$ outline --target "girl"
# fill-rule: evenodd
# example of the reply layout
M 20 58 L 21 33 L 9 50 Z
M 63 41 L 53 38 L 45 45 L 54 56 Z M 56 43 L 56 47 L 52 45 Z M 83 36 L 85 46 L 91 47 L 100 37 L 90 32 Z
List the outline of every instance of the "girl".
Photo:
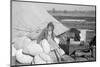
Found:
M 52 22 L 50 22 L 47 26 L 42 32 L 40 36 L 38 38 L 37 42 L 40 43 L 41 43 L 41 45 L 43 48 L 45 53 L 49 55 L 52 59 L 54 63 L 59 62 L 61 61 L 61 57 L 64 53 L 64 51 L 60 48 L 58 44 L 59 42 L 59 40 L 55 37 L 54 30 L 54 26 Z

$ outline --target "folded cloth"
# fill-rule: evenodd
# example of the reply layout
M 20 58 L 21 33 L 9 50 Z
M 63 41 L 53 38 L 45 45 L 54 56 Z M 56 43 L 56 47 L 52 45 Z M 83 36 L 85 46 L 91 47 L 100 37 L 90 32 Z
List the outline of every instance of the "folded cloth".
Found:
M 49 55 L 53 61 L 53 63 L 57 63 L 58 62 L 57 57 L 54 51 L 54 50 L 50 52 Z
M 57 48 L 57 51 L 61 56 L 65 54 L 64 50 L 60 48 Z
M 17 51 L 14 46 L 13 44 L 12 46 L 12 56 L 15 56 Z
M 86 58 L 78 57 L 74 59 L 77 61 L 88 61 Z
M 17 50 L 16 55 L 16 60 L 21 63 L 26 64 L 31 64 L 32 60 L 33 62 L 33 57 L 29 55 L 26 55 L 22 53 L 22 49 L 18 49 L 20 50 Z
M 62 61 L 69 62 L 75 62 L 75 61 L 71 56 L 67 55 L 64 55 L 61 57 Z
M 31 41 L 33 42 L 29 43 L 29 45 L 25 47 L 24 46 L 23 53 L 24 53 L 34 56 L 39 54 L 43 52 L 43 51 L 42 47 L 38 44 L 37 45 L 36 41 Z
M 40 56 L 42 59 L 46 61 L 46 63 L 53 63 L 53 59 L 47 54 L 45 53 L 41 53 Z
M 34 58 L 34 63 L 37 64 L 46 64 L 46 61 L 42 59 L 39 55 L 36 55 Z
M 19 50 L 17 49 L 22 49 L 28 45 L 29 45 L 29 44 L 31 41 L 28 37 L 24 36 L 22 37 L 17 38 L 14 40 L 14 44 L 13 44 L 16 49 Z

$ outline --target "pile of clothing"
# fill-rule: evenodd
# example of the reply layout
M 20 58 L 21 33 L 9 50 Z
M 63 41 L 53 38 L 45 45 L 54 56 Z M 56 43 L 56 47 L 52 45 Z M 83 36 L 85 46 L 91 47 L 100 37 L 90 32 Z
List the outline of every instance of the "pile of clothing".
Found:
M 40 43 L 39 45 L 36 40 L 32 40 L 25 36 L 19 38 L 15 38 L 17 39 L 13 41 L 12 48 L 12 56 L 15 56 L 15 58 L 18 63 L 25 64 L 40 64 L 53 63 L 57 63 L 58 62 L 58 58 L 62 56 L 63 59 L 64 56 L 63 55 L 66 53 L 60 48 L 58 48 L 58 53 L 59 51 L 60 55 L 59 54 L 55 55 L 55 52 L 51 51 L 50 46 L 47 40 L 45 39 L 43 39 Z M 59 43 L 59 39 L 55 38 L 56 43 L 58 44 Z M 67 60 L 70 58 L 66 59 Z

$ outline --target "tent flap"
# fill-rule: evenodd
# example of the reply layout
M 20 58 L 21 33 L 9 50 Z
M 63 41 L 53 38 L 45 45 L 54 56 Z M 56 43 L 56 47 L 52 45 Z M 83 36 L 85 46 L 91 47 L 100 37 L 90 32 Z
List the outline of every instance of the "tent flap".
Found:
M 13 38 L 17 36 L 16 35 L 19 35 L 19 33 L 17 34 L 17 32 L 22 31 L 24 31 L 20 33 L 27 33 L 28 34 L 33 33 L 33 35 L 31 34 L 33 37 L 36 37 L 36 34 L 38 37 L 38 35 L 41 31 L 42 29 L 46 27 L 46 26 L 49 22 L 53 22 L 55 27 L 54 32 L 57 36 L 58 35 L 66 31 L 67 30 L 69 29 L 67 28 L 58 21 L 52 16 L 47 12 L 48 11 L 43 8 L 42 7 L 41 5 L 37 5 L 34 3 L 19 2 L 12 2 L 12 29 L 16 30 L 14 31 L 12 31 L 13 37 L 12 35 Z

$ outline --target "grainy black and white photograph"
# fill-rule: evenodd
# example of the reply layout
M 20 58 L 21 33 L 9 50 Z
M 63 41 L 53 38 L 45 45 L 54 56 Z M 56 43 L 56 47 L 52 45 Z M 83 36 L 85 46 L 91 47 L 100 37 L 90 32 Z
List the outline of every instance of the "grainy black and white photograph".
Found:
M 11 49 L 11 66 L 30 66 L 48 64 L 55 64 L 72 63 L 85 62 L 89 62 L 96 61 L 96 6 L 94 5 L 82 5 L 76 4 L 58 3 L 41 2 L 29 1 L 22 1 L 12 0 L 11 3 Z

